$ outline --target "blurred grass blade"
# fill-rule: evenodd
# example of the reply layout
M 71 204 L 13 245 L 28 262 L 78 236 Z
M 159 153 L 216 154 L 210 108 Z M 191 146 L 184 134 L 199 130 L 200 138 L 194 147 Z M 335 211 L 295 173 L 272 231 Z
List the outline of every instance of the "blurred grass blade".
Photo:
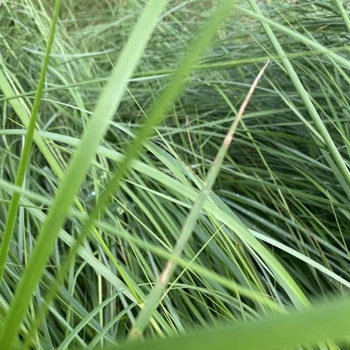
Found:
M 97 205 L 91 213 L 88 220 L 81 230 L 79 239 L 71 250 L 64 265 L 59 272 L 51 293 L 49 299 L 52 300 L 54 294 L 53 291 L 57 289 L 61 280 L 65 274 L 65 270 L 69 267 L 69 261 L 73 258 L 78 247 L 78 243 L 83 241 L 84 237 L 88 234 L 90 227 L 98 216 L 103 210 L 109 199 L 110 194 L 115 192 L 118 188 L 123 177 L 130 167 L 131 163 L 139 153 L 142 145 L 152 133 L 155 126 L 160 123 L 165 113 L 183 89 L 185 85 L 185 80 L 192 67 L 196 64 L 202 52 L 205 50 L 208 40 L 213 34 L 222 20 L 229 12 L 229 10 L 232 5 L 228 0 L 217 12 L 215 16 L 209 21 L 204 30 L 199 35 L 199 40 L 195 39 L 195 44 L 190 45 L 189 53 L 178 71 L 177 71 L 168 87 L 162 96 L 158 99 L 146 118 L 144 125 L 131 144 L 126 154 L 113 177 L 106 186 L 103 194 L 100 198 Z M 43 308 L 40 313 L 40 318 L 42 317 L 44 310 Z M 123 278 L 123 271 L 119 271 L 119 272 Z
M 170 350 L 191 350 L 195 349 L 208 350 L 229 350 L 233 349 L 242 350 L 249 350 L 256 349 L 263 350 L 295 348 L 301 346 L 313 346 L 320 342 L 345 340 L 349 336 L 350 322 L 350 300 L 339 299 L 328 303 L 320 303 L 309 309 L 289 314 L 274 316 L 256 321 L 241 323 L 232 326 L 216 328 L 177 337 L 141 343 L 130 343 L 123 346 L 113 347 L 108 348 L 108 350 L 120 349 L 125 350 L 161 350 L 165 349 Z
M 80 144 L 66 172 L 46 220 L 38 236 L 36 244 L 24 273 L 16 289 L 15 295 L 0 334 L 0 343 L 3 350 L 11 350 L 19 328 L 31 299 L 32 294 L 38 283 L 57 237 L 84 177 L 99 144 L 119 104 L 128 81 L 134 71 L 162 11 L 167 3 L 167 0 L 149 0 L 126 44 L 121 53 L 110 78 L 99 99 L 97 105 L 85 131 Z
M 345 9 L 341 0 L 334 0 L 334 3 L 338 9 L 346 26 L 348 31 L 350 32 L 350 22 L 349 13 L 347 13 Z

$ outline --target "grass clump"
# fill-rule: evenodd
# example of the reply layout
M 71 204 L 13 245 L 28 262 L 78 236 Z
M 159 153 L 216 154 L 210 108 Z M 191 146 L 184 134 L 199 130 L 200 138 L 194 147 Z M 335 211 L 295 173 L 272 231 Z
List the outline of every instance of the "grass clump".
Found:
M 247 349 L 292 348 L 346 349 L 349 302 L 345 296 L 350 285 L 348 242 L 350 184 L 349 167 L 349 59 L 347 42 L 350 26 L 348 5 L 338 0 L 331 3 L 324 1 L 161 1 L 56 1 L 54 5 L 39 0 L 1 3 L 1 134 L 0 222 L 2 234 L 0 256 L 3 272 L 0 288 L 0 343 L 3 349 L 58 349 L 120 347 L 208 347 Z M 267 60 L 269 64 L 257 85 L 253 83 Z M 138 338 L 166 340 L 131 342 Z M 322 298 L 322 303 L 313 305 L 315 299 Z M 247 97 L 252 85 L 256 91 Z M 49 32 L 54 39 L 50 48 Z

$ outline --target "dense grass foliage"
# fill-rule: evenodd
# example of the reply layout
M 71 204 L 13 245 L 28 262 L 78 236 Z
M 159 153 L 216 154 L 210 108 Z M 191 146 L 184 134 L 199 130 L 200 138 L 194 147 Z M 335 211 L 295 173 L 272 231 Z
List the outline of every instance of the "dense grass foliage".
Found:
M 90 349 L 119 345 L 134 338 L 156 339 L 211 330 L 211 337 L 173 338 L 174 343 L 150 343 L 152 347 L 219 346 L 232 349 L 233 335 L 242 335 L 236 349 L 263 348 L 276 327 L 281 328 L 270 347 L 313 346 L 320 349 L 347 349 L 345 331 L 350 321 L 346 303 L 308 311 L 315 299 L 344 298 L 350 285 L 349 225 L 350 213 L 350 86 L 349 69 L 350 6 L 345 0 L 291 1 L 138 0 L 62 1 L 21 0 L 0 2 L 0 229 L 2 247 L 0 251 L 0 349 Z M 236 129 L 235 122 L 249 90 L 265 63 L 269 62 Z M 235 134 L 227 150 L 224 140 L 230 129 Z M 214 330 L 222 325 L 236 327 L 234 333 Z M 286 317 L 291 310 L 301 311 L 300 318 Z M 126 347 L 142 348 L 145 344 Z M 50 32 L 54 39 L 50 48 Z

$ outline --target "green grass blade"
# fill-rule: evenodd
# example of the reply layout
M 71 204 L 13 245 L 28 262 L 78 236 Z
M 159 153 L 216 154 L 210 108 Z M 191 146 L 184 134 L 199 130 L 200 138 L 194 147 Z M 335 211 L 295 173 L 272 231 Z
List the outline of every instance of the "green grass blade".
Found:
M 228 2 L 218 13 L 219 17 L 214 17 L 207 30 L 201 34 L 201 40 L 191 48 L 189 56 L 187 57 L 179 71 L 175 75 L 169 87 L 157 102 L 154 108 L 149 112 L 150 117 L 146 119 L 144 126 L 140 131 L 134 140 L 119 167 L 117 172 L 107 185 L 104 192 L 97 205 L 90 215 L 89 219 L 82 229 L 80 234 L 79 241 L 82 241 L 89 231 L 90 226 L 104 207 L 108 201 L 110 194 L 115 192 L 119 186 L 122 178 L 128 170 L 133 160 L 139 153 L 142 145 L 152 132 L 154 127 L 162 120 L 164 114 L 183 88 L 185 79 L 191 68 L 197 61 L 201 53 L 205 47 L 204 43 L 207 41 L 211 34 L 219 23 L 223 14 L 227 14 L 227 9 L 232 6 Z M 60 271 L 53 290 L 57 289 L 58 283 L 64 275 L 65 269 L 70 265 L 66 264 Z M 69 260 L 73 257 L 78 245 L 76 243 L 69 255 Z M 123 270 L 118 272 L 123 276 Z
M 19 165 L 15 182 L 16 186 L 22 187 L 24 182 L 27 168 L 29 162 L 37 119 L 39 112 L 43 91 L 45 84 L 46 74 L 49 64 L 50 54 L 54 39 L 54 37 L 61 1 L 62 0 L 56 0 L 53 12 L 53 16 L 52 20 L 45 54 L 37 90 L 31 115 L 27 131 L 24 145 Z M 5 226 L 0 251 L 0 285 L 2 280 L 9 249 L 14 229 L 16 223 L 21 194 L 19 192 L 15 192 L 12 197 L 11 200 Z
M 300 311 L 296 313 L 274 316 L 257 321 L 241 323 L 234 325 L 197 332 L 183 336 L 142 343 L 130 343 L 123 346 L 107 348 L 110 350 L 118 349 L 129 350 L 159 350 L 163 349 L 172 350 L 182 349 L 187 350 L 199 349 L 204 350 L 214 349 L 219 350 L 227 350 L 231 349 L 246 350 L 258 349 L 263 350 L 294 348 L 302 346 L 311 346 L 321 342 L 332 341 L 332 340 L 339 341 L 348 338 L 350 323 L 350 303 L 349 299 L 344 301 L 339 299 L 326 304 L 322 303 L 318 304 L 307 310 Z
M 253 92 L 267 65 L 266 63 L 254 82 L 237 116 L 230 128 L 209 172 L 206 180 L 189 214 L 184 223 L 175 247 L 173 251 L 173 257 L 180 257 L 192 234 L 198 218 L 205 202 L 210 194 L 223 162 L 225 156 L 232 141 L 233 136 L 243 115 L 243 114 Z M 141 311 L 133 327 L 130 332 L 130 339 L 137 338 L 142 334 L 158 305 L 162 295 L 176 268 L 176 263 L 171 259 L 169 259 L 168 263 L 159 277 L 157 283 L 148 298 L 146 305 Z M 218 12 L 217 16 L 221 19 L 227 10 L 223 4 L 222 13 Z
M 318 130 L 323 139 L 323 141 L 327 146 L 347 185 L 346 192 L 349 193 L 350 181 L 350 173 L 346 164 L 335 144 L 331 136 L 319 115 L 309 95 L 284 51 L 282 47 L 270 26 L 270 21 L 265 21 L 265 18 L 255 0 L 248 0 L 251 6 L 258 16 L 262 23 L 264 29 L 281 59 L 282 62 L 287 72 L 306 107 Z M 325 50 L 325 54 L 332 58 L 334 55 L 331 50 Z M 296 32 L 291 35 L 298 39 L 301 35 Z M 312 40 L 306 39 L 306 43 L 313 42 Z M 348 60 L 347 64 L 348 68 L 350 64 Z M 345 58 L 341 58 L 342 63 Z M 341 56 L 336 55 L 337 59 Z M 282 29 L 279 26 L 278 29 Z
M 39 234 L 37 242 L 24 273 L 19 283 L 7 317 L 0 334 L 0 343 L 4 350 L 11 350 L 14 341 L 21 323 L 44 268 L 63 223 L 98 146 L 117 108 L 129 79 L 134 71 L 161 13 L 167 2 L 166 0 L 150 0 L 146 6 L 126 45 L 122 51 L 111 76 L 99 99 L 91 119 L 85 131 L 79 147 L 70 163 L 65 176 L 60 186 L 48 216 Z

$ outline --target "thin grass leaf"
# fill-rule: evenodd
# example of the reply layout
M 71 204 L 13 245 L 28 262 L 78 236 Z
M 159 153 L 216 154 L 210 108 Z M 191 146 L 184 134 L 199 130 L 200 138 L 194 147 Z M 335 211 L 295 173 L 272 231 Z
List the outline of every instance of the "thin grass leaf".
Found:
M 15 182 L 16 186 L 21 187 L 23 186 L 32 148 L 34 134 L 42 97 L 47 72 L 49 64 L 50 53 L 53 43 L 61 2 L 60 0 L 56 0 L 54 6 L 52 20 L 44 58 L 34 102 L 27 131 L 20 161 Z M 5 267 L 10 245 L 17 219 L 17 214 L 20 201 L 20 192 L 15 192 L 12 196 L 2 239 L 0 250 L 0 285 L 3 278 Z
M 267 62 L 258 75 L 252 86 L 239 111 L 237 117 L 231 126 L 209 172 L 206 180 L 189 214 L 184 223 L 175 247 L 173 251 L 173 256 L 180 257 L 193 232 L 195 226 L 203 206 L 209 196 L 222 165 L 223 160 L 232 141 L 235 132 L 242 117 L 248 103 L 256 87 L 268 64 Z M 142 334 L 159 303 L 161 297 L 176 268 L 176 263 L 170 259 L 161 273 L 153 290 L 149 296 L 145 306 L 140 313 L 133 328 L 131 329 L 129 337 L 131 339 L 139 338 Z M 228 10 L 223 7 L 224 13 Z

